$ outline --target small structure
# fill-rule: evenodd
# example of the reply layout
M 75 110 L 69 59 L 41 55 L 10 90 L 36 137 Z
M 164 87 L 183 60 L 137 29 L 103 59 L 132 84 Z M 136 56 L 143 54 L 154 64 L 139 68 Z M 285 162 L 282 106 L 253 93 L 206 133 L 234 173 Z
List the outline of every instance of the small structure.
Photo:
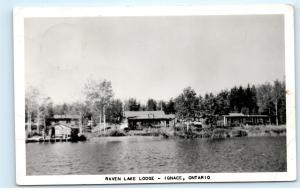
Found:
M 156 128 L 163 127 L 167 127 L 174 126 L 175 124 L 175 115 L 171 114 L 165 114 L 164 111 L 125 111 L 124 113 L 125 123 L 127 123 L 129 129 L 141 129 L 145 127 Z
M 72 126 L 79 125 L 80 125 L 81 121 L 81 119 L 80 115 L 55 115 L 51 118 L 48 118 L 47 121 L 49 123 L 52 125 L 57 124 L 67 124 Z
M 51 138 L 57 138 L 66 139 L 71 137 L 71 135 L 75 135 L 83 133 L 82 132 L 82 128 L 81 119 L 80 115 L 55 115 L 51 118 L 48 118 L 47 120 L 47 124 L 51 124 L 48 129 L 48 136 L 49 134 Z
M 51 135 L 50 133 L 51 138 L 56 138 L 66 140 L 70 138 L 71 137 L 72 129 L 71 127 L 63 125 L 55 125 L 51 130 Z
M 220 116 L 219 120 L 217 122 L 217 126 L 223 126 L 227 127 L 231 126 L 250 125 L 266 125 L 271 123 L 271 119 L 270 116 L 266 115 L 245 115 L 242 113 L 229 113 L 229 115 L 226 115 Z

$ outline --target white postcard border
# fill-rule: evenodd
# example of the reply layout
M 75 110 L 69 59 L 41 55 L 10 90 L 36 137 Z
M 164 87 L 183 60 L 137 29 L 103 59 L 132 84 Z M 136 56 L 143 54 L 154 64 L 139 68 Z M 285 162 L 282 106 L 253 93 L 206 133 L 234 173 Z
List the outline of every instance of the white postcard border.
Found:
M 42 185 L 59 184 L 63 185 L 68 184 L 126 184 L 149 183 L 176 183 L 199 182 L 231 182 L 266 181 L 291 181 L 296 180 L 296 133 L 295 96 L 294 33 L 294 13 L 292 5 L 266 5 L 252 6 L 197 6 L 153 7 L 54 7 L 50 8 L 40 7 L 22 7 L 14 8 L 13 14 L 14 18 L 13 29 L 14 27 L 14 67 L 15 113 L 15 121 L 16 181 L 18 185 Z M 68 175 L 36 176 L 26 176 L 26 169 L 25 134 L 25 111 L 24 56 L 24 18 L 35 17 L 83 17 L 116 16 L 169 16 L 200 15 L 254 15 L 263 15 L 280 14 L 284 15 L 285 39 L 285 68 L 287 97 L 286 95 L 287 105 L 287 172 L 233 173 L 199 173 L 177 174 L 147 174 L 107 175 Z M 125 181 L 124 178 L 133 177 L 140 178 L 138 177 L 154 176 L 156 181 L 145 181 L 139 180 Z M 185 180 L 164 180 L 169 176 L 182 176 Z M 210 179 L 203 179 L 191 180 L 188 176 L 201 176 L 210 177 Z M 120 181 L 107 181 L 104 177 L 121 177 Z

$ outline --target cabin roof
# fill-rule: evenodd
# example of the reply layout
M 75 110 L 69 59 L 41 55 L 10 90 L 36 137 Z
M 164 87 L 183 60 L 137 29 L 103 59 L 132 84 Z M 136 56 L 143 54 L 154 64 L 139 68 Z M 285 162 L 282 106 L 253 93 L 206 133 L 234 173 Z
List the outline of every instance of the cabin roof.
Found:
M 77 129 L 80 127 L 76 127 L 64 125 L 60 124 L 61 125 L 55 125 L 54 128 L 57 129 Z
M 51 118 L 54 119 L 80 119 L 80 115 L 55 115 Z
M 244 118 L 249 117 L 270 117 L 267 115 L 257 115 L 259 114 L 255 115 L 246 115 L 242 113 L 229 113 L 229 115 L 222 115 L 225 117 L 231 118 L 232 117 L 236 117 L 234 118 L 239 117 L 243 118 L 244 116 Z
M 229 116 L 244 116 L 244 114 L 242 113 L 229 113 Z
M 174 119 L 175 117 L 175 115 L 171 114 L 165 114 L 164 111 L 125 111 L 124 114 L 125 118 L 136 119 Z

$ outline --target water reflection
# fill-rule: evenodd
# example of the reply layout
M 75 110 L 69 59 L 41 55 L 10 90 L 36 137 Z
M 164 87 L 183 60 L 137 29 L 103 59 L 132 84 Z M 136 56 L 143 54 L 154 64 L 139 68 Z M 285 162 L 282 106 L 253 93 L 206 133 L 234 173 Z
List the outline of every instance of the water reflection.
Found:
M 54 174 L 58 175 L 67 174 L 111 174 L 168 173 L 191 173 L 214 172 L 271 172 L 286 171 L 286 141 L 285 137 L 236 138 L 217 141 L 198 139 L 189 140 L 181 139 L 166 139 L 155 137 L 121 137 L 117 138 L 104 138 L 83 143 L 36 143 L 26 144 L 27 175 L 50 175 Z

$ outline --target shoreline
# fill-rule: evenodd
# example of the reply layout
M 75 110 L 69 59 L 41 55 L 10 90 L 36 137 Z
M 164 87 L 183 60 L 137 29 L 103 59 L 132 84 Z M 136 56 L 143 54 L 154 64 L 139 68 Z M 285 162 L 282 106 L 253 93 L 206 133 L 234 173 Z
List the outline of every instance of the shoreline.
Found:
M 142 130 L 133 130 L 126 132 L 121 130 L 115 129 L 104 132 L 100 132 L 95 134 L 89 133 L 91 134 L 87 134 L 87 140 L 92 138 L 113 137 L 162 137 L 167 139 L 172 138 L 191 139 L 196 138 L 221 139 L 237 137 L 269 137 L 286 136 L 286 129 L 285 124 L 281 126 L 249 126 L 241 127 L 221 128 L 217 128 L 195 129 L 191 128 L 187 131 L 186 129 L 182 130 L 176 130 L 173 128 L 144 129 Z
M 142 130 L 135 130 L 125 131 L 117 129 L 113 129 L 105 131 L 94 133 L 84 133 L 84 139 L 75 141 L 59 139 L 53 141 L 39 140 L 26 139 L 26 143 L 47 142 L 51 143 L 62 142 L 78 142 L 94 140 L 99 140 L 105 138 L 130 137 L 156 137 L 162 139 L 209 139 L 211 140 L 226 139 L 238 137 L 279 137 L 286 136 L 286 125 L 276 126 L 270 125 L 268 126 L 253 126 L 235 127 L 231 127 L 223 128 L 225 127 L 211 128 L 200 128 L 202 129 L 190 128 L 189 130 L 183 129 L 178 129 L 170 127 L 168 128 L 160 128 L 152 129 L 146 128 Z

